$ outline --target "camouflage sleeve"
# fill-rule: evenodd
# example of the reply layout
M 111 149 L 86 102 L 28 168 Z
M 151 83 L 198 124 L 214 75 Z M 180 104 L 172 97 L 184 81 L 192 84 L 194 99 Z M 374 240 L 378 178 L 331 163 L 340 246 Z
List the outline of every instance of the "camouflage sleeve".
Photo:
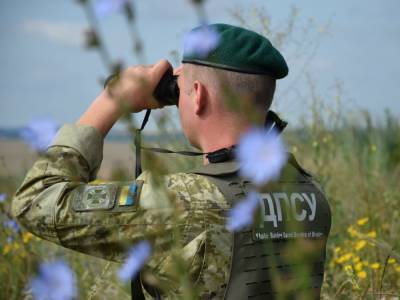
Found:
M 228 204 L 219 190 L 204 177 L 198 175 L 181 173 L 173 174 L 164 177 L 161 185 L 155 185 L 149 172 L 145 172 L 134 182 L 123 183 L 89 184 L 95 177 L 102 158 L 102 138 L 95 129 L 87 126 L 71 126 L 63 126 L 47 154 L 39 158 L 30 171 L 13 199 L 12 212 L 22 225 L 34 234 L 50 241 L 81 252 L 110 260 L 120 261 L 124 258 L 127 247 L 144 238 L 148 239 L 152 242 L 154 251 L 148 267 L 166 280 L 171 272 L 172 260 L 171 245 L 174 241 L 177 227 L 182 238 L 181 256 L 188 263 L 190 275 L 203 292 L 214 293 L 227 281 L 231 244 L 231 237 L 225 228 L 225 212 L 228 208 Z M 174 209 L 180 212 L 178 218 L 171 218 Z M 180 288 L 175 282 L 177 293 Z
M 182 184 L 177 184 L 176 176 L 166 178 L 165 182 L 169 184 L 168 188 L 155 188 L 151 182 L 150 175 L 145 172 L 137 181 L 124 183 L 89 184 L 90 180 L 94 179 L 101 162 L 103 139 L 95 129 L 87 126 L 79 126 L 67 125 L 60 130 L 55 140 L 44 156 L 40 157 L 28 173 L 24 181 L 14 197 L 12 205 L 12 213 L 25 228 L 38 236 L 50 241 L 81 252 L 111 260 L 120 261 L 125 254 L 127 247 L 144 238 L 155 240 L 159 249 L 166 249 L 166 243 L 171 242 L 171 216 L 167 201 L 171 195 L 179 196 L 183 204 L 190 197 L 182 191 Z M 154 239 L 161 230 L 163 238 Z M 182 224 L 185 220 L 185 215 L 182 215 Z

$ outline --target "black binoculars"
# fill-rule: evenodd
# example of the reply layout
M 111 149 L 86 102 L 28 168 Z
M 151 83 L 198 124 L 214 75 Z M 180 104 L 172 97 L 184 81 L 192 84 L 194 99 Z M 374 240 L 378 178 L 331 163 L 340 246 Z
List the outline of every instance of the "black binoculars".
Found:
M 172 69 L 169 69 L 163 76 L 155 89 L 154 93 L 153 95 L 158 102 L 165 106 L 168 105 L 177 105 L 178 107 L 179 93 L 179 88 L 177 84 L 177 80 L 178 76 L 174 75 L 173 74 Z
M 156 87 L 153 95 L 156 100 L 164 106 L 173 105 L 178 105 L 179 95 L 179 88 L 177 84 L 177 80 L 178 76 L 173 75 L 172 69 L 167 69 L 169 70 L 165 73 Z M 105 80 L 104 84 L 104 88 L 110 83 L 118 79 L 118 74 L 112 74 Z

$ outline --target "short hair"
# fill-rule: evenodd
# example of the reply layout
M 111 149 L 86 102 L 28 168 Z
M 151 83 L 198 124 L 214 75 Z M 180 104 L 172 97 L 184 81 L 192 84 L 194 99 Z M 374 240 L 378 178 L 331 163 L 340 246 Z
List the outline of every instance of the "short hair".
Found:
M 276 86 L 276 79 L 268 75 L 252 74 L 237 72 L 205 66 L 190 64 L 191 65 L 185 64 L 189 70 L 189 75 L 193 81 L 195 80 L 199 80 L 210 85 L 220 93 L 232 93 L 238 96 L 245 96 L 250 98 L 258 108 L 267 112 L 271 106 Z

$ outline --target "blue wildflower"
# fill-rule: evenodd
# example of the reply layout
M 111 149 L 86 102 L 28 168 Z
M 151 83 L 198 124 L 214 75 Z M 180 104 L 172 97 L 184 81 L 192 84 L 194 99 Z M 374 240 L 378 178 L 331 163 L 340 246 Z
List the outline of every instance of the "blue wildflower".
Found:
M 7 196 L 7 194 L 5 193 L 0 193 L 0 203 L 4 202 L 6 200 Z
M 24 141 L 28 143 L 32 149 L 41 152 L 45 151 L 50 145 L 58 129 L 57 125 L 52 119 L 46 118 L 38 118 L 31 121 L 28 126 L 21 130 L 20 135 Z
M 254 214 L 256 209 L 259 204 L 259 193 L 252 191 L 248 193 L 247 197 L 243 200 L 235 204 L 228 213 L 228 217 L 226 226 L 229 231 L 238 231 L 249 225 L 253 224 Z
M 191 31 L 185 35 L 184 40 L 183 50 L 185 54 L 192 55 L 196 55 L 200 57 L 207 57 L 209 53 L 215 49 L 218 45 L 219 41 L 219 35 L 217 31 L 211 27 L 205 25 Z
M 125 5 L 128 1 L 129 0 L 97 0 L 95 4 L 95 12 L 98 17 L 104 17 L 110 14 L 118 12 L 122 10 Z
M 147 241 L 141 241 L 130 249 L 128 256 L 125 262 L 122 267 L 118 271 L 118 275 L 121 280 L 125 282 L 134 278 L 139 271 L 149 258 L 151 254 L 151 244 Z
M 11 219 L 7 219 L 9 220 L 5 220 L 3 223 L 5 227 L 10 229 L 16 233 L 20 231 L 20 227 L 16 221 Z
M 67 264 L 62 260 L 55 260 L 57 261 L 42 263 L 39 268 L 39 271 L 36 277 L 31 280 L 29 284 L 34 300 L 67 300 L 72 299 L 77 296 L 76 280 L 75 275 Z
M 266 131 L 265 129 L 259 128 L 251 128 L 246 134 L 242 136 L 239 142 L 236 155 L 240 166 L 241 175 L 248 178 L 257 185 L 263 185 L 269 181 L 278 179 L 282 168 L 287 160 L 287 154 L 284 143 L 275 130 Z

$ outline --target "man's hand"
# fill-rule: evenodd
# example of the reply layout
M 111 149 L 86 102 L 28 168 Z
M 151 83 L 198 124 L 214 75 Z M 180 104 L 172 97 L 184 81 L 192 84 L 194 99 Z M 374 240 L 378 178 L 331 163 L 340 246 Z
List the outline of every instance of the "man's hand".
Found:
M 125 108 L 132 112 L 139 112 L 145 109 L 161 108 L 163 106 L 154 99 L 152 95 L 157 85 L 164 74 L 171 66 L 167 60 L 160 60 L 157 64 L 149 66 L 140 66 L 130 67 L 122 72 L 118 81 L 110 85 L 97 97 L 86 111 L 77 122 L 78 125 L 87 125 L 95 127 L 104 137 L 121 116 Z
M 109 84 L 106 89 L 111 97 L 124 108 L 127 107 L 132 112 L 139 112 L 145 109 L 151 109 L 160 108 L 163 106 L 157 101 L 152 96 L 157 85 L 166 71 L 172 67 L 167 60 L 160 60 L 157 64 L 146 66 L 135 66 L 125 69 L 120 75 L 117 81 Z

